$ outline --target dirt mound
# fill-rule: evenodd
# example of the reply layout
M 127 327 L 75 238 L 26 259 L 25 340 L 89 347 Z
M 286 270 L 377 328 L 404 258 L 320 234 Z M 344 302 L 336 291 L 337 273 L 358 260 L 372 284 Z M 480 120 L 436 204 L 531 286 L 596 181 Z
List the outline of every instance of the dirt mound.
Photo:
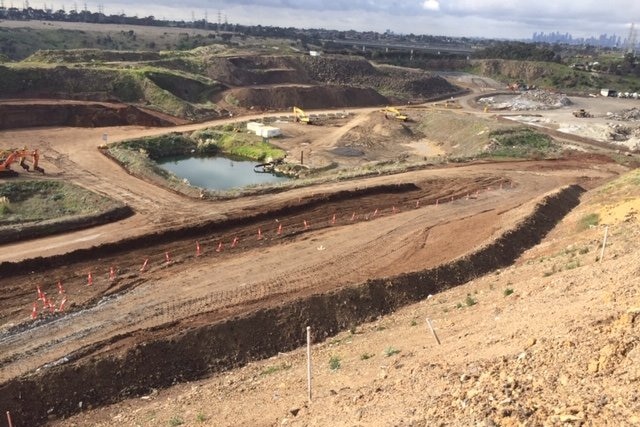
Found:
M 614 120 L 627 121 L 640 121 L 640 108 L 635 107 L 617 112 L 613 112 L 607 113 L 607 118 Z
M 168 126 L 185 123 L 185 121 L 173 117 L 123 104 L 71 101 L 36 100 L 15 101 L 0 102 L 0 129 L 25 128 L 33 127 L 56 126 L 95 127 L 129 125 L 154 126 Z
M 58 416 L 74 413 L 83 407 L 99 405 L 119 400 L 124 397 L 149 392 L 152 387 L 165 387 L 180 381 L 187 381 L 303 345 L 299 325 L 312 325 L 317 340 L 321 340 L 338 332 L 424 298 L 442 289 L 457 285 L 499 267 L 509 265 L 526 249 L 537 243 L 576 205 L 583 190 L 575 185 L 543 199 L 526 219 L 491 243 L 471 254 L 445 265 L 430 270 L 407 274 L 392 278 L 371 280 L 356 287 L 350 287 L 257 311 L 231 320 L 213 322 L 204 315 L 200 318 L 191 318 L 173 330 L 158 329 L 141 331 L 142 336 L 120 336 L 70 355 L 59 366 L 50 366 L 28 377 L 11 380 L 0 385 L 0 406 L 11 411 L 17 424 L 36 425 L 49 417 L 51 407 Z M 97 359 L 90 356 L 108 346 L 116 353 L 112 357 Z M 121 342 L 137 338 L 141 342 L 128 351 L 120 347 Z
M 222 83 L 233 86 L 245 86 L 275 84 L 308 84 L 313 82 L 301 65 L 300 61 L 295 56 L 250 56 L 228 57 L 211 56 L 207 60 L 205 75 Z
M 421 133 L 416 133 L 408 125 L 381 112 L 375 112 L 369 116 L 366 121 L 352 128 L 337 141 L 338 147 L 343 147 L 357 150 L 369 155 L 382 151 L 388 154 L 396 152 L 402 143 L 408 143 L 422 138 Z
M 239 105 L 246 108 L 257 108 L 266 110 L 279 109 L 288 109 L 295 105 L 301 108 L 310 109 L 375 106 L 388 104 L 389 100 L 372 89 L 340 86 L 277 86 L 273 87 L 253 88 L 244 88 L 232 89 L 226 93 L 226 98 L 230 96 L 236 99 Z

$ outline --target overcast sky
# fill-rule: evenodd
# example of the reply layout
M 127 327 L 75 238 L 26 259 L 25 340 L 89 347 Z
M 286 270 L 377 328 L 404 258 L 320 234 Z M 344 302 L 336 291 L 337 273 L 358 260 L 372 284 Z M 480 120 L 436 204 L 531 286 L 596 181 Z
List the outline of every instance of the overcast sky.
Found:
M 501 38 L 529 38 L 534 31 L 553 31 L 568 32 L 576 36 L 597 36 L 603 33 L 616 33 L 624 38 L 628 35 L 631 22 L 637 19 L 640 25 L 640 0 L 403 0 L 213 0 L 155 0 L 152 5 L 142 0 L 112 1 L 103 0 L 105 13 L 109 14 L 121 12 L 143 16 L 152 15 L 159 18 L 191 20 L 192 12 L 196 19 L 203 19 L 206 11 L 210 22 L 216 22 L 219 9 L 230 23 L 306 28 L 319 28 L 383 32 L 388 29 L 398 33 L 404 33 Z M 98 1 L 87 1 L 89 9 L 97 11 Z M 77 1 L 79 9 L 84 2 Z M 73 4 L 66 3 L 68 11 Z

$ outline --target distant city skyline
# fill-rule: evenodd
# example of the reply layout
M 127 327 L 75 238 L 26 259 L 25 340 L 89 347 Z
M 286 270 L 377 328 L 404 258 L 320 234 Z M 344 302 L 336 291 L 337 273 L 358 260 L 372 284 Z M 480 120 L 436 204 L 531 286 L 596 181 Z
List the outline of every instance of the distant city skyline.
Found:
M 159 19 L 186 20 L 202 20 L 206 15 L 209 22 L 217 22 L 219 10 L 223 20 L 238 24 L 289 27 L 383 32 L 388 29 L 399 34 L 424 34 L 450 36 L 520 39 L 531 39 L 533 33 L 569 33 L 575 38 L 598 38 L 600 34 L 607 33 L 626 39 L 632 22 L 640 22 L 640 2 L 625 0 L 565 2 L 554 0 L 512 0 L 508 2 L 501 0 L 417 0 L 391 1 L 353 0 L 349 1 L 327 0 L 323 2 L 304 0 L 183 0 L 176 6 L 175 0 L 157 0 L 151 5 L 141 0 L 117 1 L 39 1 L 28 2 L 31 7 L 73 10 L 83 10 L 85 6 L 92 11 L 102 10 L 106 14 L 118 14 L 123 12 L 128 15 L 153 16 Z M 12 6 L 22 8 L 26 2 L 17 0 L 1 0 L 6 8 Z

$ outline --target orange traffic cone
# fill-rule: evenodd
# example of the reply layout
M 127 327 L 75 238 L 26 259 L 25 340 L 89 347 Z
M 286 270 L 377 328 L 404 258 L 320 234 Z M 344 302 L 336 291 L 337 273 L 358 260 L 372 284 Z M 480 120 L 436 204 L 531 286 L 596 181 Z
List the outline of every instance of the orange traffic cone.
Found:
M 38 315 L 37 306 L 37 302 L 34 302 L 33 305 L 31 313 L 31 319 L 36 319 Z
M 146 271 L 149 259 L 147 258 L 146 258 L 143 263 L 142 268 L 141 266 L 140 272 L 142 272 Z
M 92 274 L 93 273 L 89 272 L 87 278 L 87 286 L 91 286 L 93 285 L 93 281 Z
M 260 227 L 258 230 L 258 235 L 257 240 L 262 240 L 262 232 Z
M 216 250 L 216 252 L 221 252 L 223 249 L 223 243 L 221 242 L 219 242 L 219 244 Z
M 61 280 L 59 280 L 57 284 L 58 293 L 61 294 L 65 293 L 64 287 L 63 286 L 61 282 Z
M 277 232 L 277 235 L 281 235 L 282 233 L 282 224 L 279 224 Z
M 239 240 L 238 237 L 235 237 L 232 243 L 231 247 L 234 248 L 237 246 Z
M 115 280 L 116 275 L 115 270 L 113 266 L 111 266 L 110 269 L 109 276 L 109 280 L 111 281 Z
M 201 249 L 200 245 L 198 241 L 196 241 L 196 256 L 200 256 L 201 254 Z

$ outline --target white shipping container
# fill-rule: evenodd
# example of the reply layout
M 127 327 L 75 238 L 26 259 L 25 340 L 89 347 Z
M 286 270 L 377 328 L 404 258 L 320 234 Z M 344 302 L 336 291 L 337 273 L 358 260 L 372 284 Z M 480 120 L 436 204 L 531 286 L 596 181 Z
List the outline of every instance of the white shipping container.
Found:
M 252 132 L 256 132 L 257 135 L 260 135 L 259 131 L 264 125 L 263 123 L 255 122 L 248 122 L 247 125 L 247 130 L 251 131 Z
M 282 133 L 280 128 L 274 127 L 266 126 L 261 128 L 260 132 L 258 135 L 263 137 L 264 138 L 269 138 L 281 135 Z

